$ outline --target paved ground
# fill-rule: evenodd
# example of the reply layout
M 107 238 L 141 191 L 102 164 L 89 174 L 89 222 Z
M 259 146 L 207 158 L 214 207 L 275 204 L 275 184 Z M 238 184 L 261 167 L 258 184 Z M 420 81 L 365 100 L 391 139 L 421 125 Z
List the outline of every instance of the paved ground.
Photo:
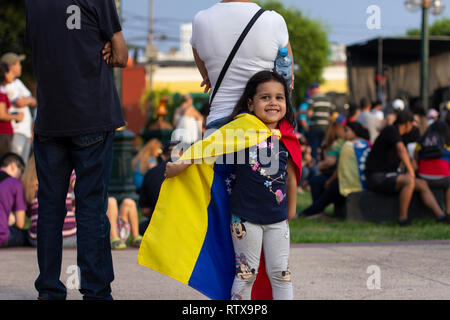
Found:
M 295 299 L 347 299 L 351 300 L 358 299 L 441 299 L 450 300 L 450 240 L 408 243 L 393 243 L 380 245 L 368 244 L 344 244 L 292 245 L 290 262 L 294 287 Z M 156 300 L 199 300 L 207 298 L 196 291 L 172 279 L 137 264 L 137 249 L 128 249 L 124 251 L 113 251 L 115 278 L 113 285 L 113 295 L 115 299 Z M 35 250 L 28 248 L 0 250 L 0 300 L 36 300 L 36 293 L 33 285 L 38 273 Z M 66 248 L 63 255 L 63 265 L 61 279 L 64 283 L 70 282 L 71 277 L 70 266 L 76 264 L 76 250 Z M 79 300 L 81 296 L 77 290 L 68 290 L 68 299 Z M 377 266 L 380 274 L 379 289 L 369 289 L 367 285 L 376 286 L 377 282 L 373 278 L 376 274 Z

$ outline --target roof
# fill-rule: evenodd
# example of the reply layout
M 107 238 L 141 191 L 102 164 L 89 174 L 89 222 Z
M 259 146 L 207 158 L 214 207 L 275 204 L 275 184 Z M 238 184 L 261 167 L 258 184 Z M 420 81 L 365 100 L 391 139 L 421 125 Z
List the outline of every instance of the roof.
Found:
M 347 46 L 347 58 L 351 65 L 377 65 L 378 57 L 378 45 L 380 41 L 383 49 L 383 64 L 393 65 L 398 64 L 411 62 L 420 60 L 421 54 L 421 36 L 402 36 L 400 37 L 383 37 L 375 38 L 357 43 Z M 450 52 L 450 36 L 429 36 L 430 50 L 430 56 L 446 52 Z

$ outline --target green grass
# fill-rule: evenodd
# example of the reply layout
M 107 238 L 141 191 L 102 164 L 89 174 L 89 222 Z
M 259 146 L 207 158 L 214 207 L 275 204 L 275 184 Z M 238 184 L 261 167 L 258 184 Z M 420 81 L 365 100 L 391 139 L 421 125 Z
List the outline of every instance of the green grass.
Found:
M 412 221 L 412 225 L 407 227 L 400 227 L 395 222 L 379 224 L 364 222 L 352 223 L 345 221 L 335 221 L 331 222 L 311 220 L 302 217 L 290 222 L 291 238 L 291 243 L 325 243 L 386 242 L 407 241 L 430 240 L 445 240 L 450 239 L 450 225 L 441 224 L 437 224 L 434 218 L 424 219 L 416 219 Z M 311 204 L 312 201 L 310 193 L 306 192 L 298 195 L 297 208 L 298 211 L 302 210 Z M 333 206 L 329 206 L 324 212 L 328 215 L 333 212 Z

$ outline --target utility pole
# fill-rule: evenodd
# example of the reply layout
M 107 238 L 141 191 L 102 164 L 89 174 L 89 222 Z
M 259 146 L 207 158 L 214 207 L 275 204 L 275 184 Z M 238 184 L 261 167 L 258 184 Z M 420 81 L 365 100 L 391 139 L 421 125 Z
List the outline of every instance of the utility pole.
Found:
M 158 49 L 154 44 L 154 0 L 149 0 L 149 39 L 148 44 L 146 50 L 146 55 L 148 63 L 147 72 L 149 76 L 149 90 L 152 90 L 153 86 L 154 63 L 157 58 Z
M 421 98 L 425 111 L 427 111 L 429 106 L 429 64 L 429 33 L 428 20 L 429 12 L 436 16 L 442 14 L 445 8 L 445 5 L 442 0 L 405 0 L 405 6 L 408 10 L 412 12 L 416 12 L 421 9 L 422 11 L 421 40 L 421 55 L 420 78 L 420 90 Z
M 427 111 L 429 107 L 429 91 L 428 76 L 429 72 L 428 68 L 429 54 L 429 36 L 428 19 L 430 3 L 430 0 L 424 0 L 422 4 L 422 26 L 421 30 L 422 34 L 421 47 L 421 88 L 420 86 L 421 93 L 421 97 L 423 105 L 425 111 Z

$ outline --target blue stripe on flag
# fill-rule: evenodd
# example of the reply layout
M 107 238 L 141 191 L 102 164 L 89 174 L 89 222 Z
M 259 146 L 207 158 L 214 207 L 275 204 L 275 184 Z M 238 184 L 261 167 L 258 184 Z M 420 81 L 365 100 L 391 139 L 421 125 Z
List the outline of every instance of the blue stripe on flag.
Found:
M 232 243 L 230 227 L 229 196 L 227 192 L 227 187 L 225 180 L 232 171 L 233 166 L 215 164 L 214 169 L 214 177 L 211 189 L 211 201 L 208 207 L 208 227 L 204 242 L 195 266 L 189 281 L 189 286 L 201 292 L 210 298 L 216 300 L 230 300 L 232 285 L 235 273 L 234 251 Z

